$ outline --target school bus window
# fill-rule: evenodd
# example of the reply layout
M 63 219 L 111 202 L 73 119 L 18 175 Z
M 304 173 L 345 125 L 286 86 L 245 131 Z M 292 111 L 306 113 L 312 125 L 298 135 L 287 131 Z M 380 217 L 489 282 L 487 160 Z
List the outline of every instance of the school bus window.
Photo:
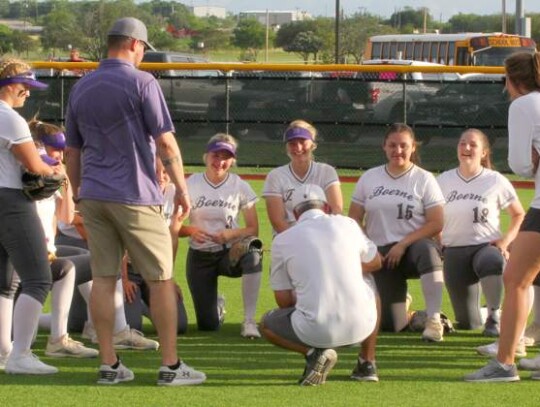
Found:
M 418 60 L 417 61 L 422 59 L 422 46 L 423 44 L 419 42 L 418 42 L 414 44 L 414 60 Z
M 377 59 L 380 58 L 381 48 L 381 43 L 373 43 L 372 46 L 372 57 L 373 59 Z
M 389 43 L 383 43 L 382 46 L 382 58 L 384 59 L 388 59 L 389 57 Z
M 431 62 L 436 63 L 438 62 L 438 56 L 439 52 L 438 51 L 439 47 L 439 43 L 437 42 L 432 42 L 431 45 Z
M 422 59 L 425 62 L 430 62 L 429 55 L 431 45 L 431 43 L 425 43 L 423 48 Z
M 405 51 L 405 59 L 410 60 L 413 58 L 414 43 L 406 43 L 405 46 L 406 46 Z
M 442 42 L 440 43 L 439 52 L 439 63 L 444 64 L 448 63 L 447 62 L 447 49 L 448 43 L 446 42 Z
M 398 45 L 398 53 L 397 57 L 398 59 L 402 59 L 404 57 L 405 51 L 405 43 L 403 42 L 399 42 Z
M 398 58 L 397 53 L 397 44 L 396 42 L 392 42 L 390 46 L 390 58 L 395 59 L 397 59 Z
M 454 65 L 455 63 L 454 57 L 455 53 L 455 43 L 453 42 L 449 42 L 448 45 L 448 64 L 450 65 Z

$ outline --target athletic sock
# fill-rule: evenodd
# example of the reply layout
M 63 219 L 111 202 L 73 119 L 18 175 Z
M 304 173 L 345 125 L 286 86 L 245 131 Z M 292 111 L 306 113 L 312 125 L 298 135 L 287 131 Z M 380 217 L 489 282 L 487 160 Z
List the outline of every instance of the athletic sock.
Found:
M 168 366 L 171 370 L 175 370 L 179 368 L 181 364 L 181 361 L 178 359 L 176 363 L 172 365 L 168 365 Z
M 39 318 L 43 305 L 39 301 L 28 295 L 23 293 L 18 298 L 15 305 L 13 318 L 16 322 L 13 327 L 13 337 L 14 337 L 12 353 L 14 355 L 19 355 L 30 350 L 31 345 L 34 333 L 37 327 Z
M 128 325 L 125 314 L 124 305 L 124 296 L 122 284 L 121 279 L 117 279 L 114 296 L 115 312 L 115 317 L 113 333 L 115 334 L 119 332 L 124 331 Z
M 534 286 L 533 285 L 534 294 L 534 298 L 532 302 L 533 303 L 532 307 L 533 307 L 533 318 L 534 323 L 540 326 L 540 287 Z
M 92 281 L 89 281 L 78 285 L 77 287 L 86 304 L 87 322 L 89 324 L 93 327 L 93 322 L 91 313 L 90 308 L 90 297 L 92 286 Z
M 502 301 L 503 289 L 503 284 L 502 277 L 497 275 L 491 275 L 480 279 L 480 283 L 486 300 L 486 304 L 489 316 L 490 316 L 497 322 L 499 321 L 500 309 Z
M 260 272 L 255 272 L 257 273 L 245 274 L 242 277 L 242 292 L 244 309 L 245 321 L 255 321 L 256 307 L 261 283 L 261 279 L 262 273 Z
M 13 309 L 14 303 L 13 299 L 0 296 L 0 354 L 4 355 L 11 352 L 12 346 L 12 336 L 13 314 Z
M 53 283 L 51 291 L 51 315 L 50 334 L 54 341 L 67 334 L 67 328 L 69 313 L 73 296 L 75 280 L 75 270 L 72 266 L 63 277 L 63 278 Z
M 442 270 L 438 270 L 430 273 L 424 274 L 420 277 L 422 289 L 426 306 L 426 311 L 429 318 L 440 317 L 444 284 L 444 279 Z

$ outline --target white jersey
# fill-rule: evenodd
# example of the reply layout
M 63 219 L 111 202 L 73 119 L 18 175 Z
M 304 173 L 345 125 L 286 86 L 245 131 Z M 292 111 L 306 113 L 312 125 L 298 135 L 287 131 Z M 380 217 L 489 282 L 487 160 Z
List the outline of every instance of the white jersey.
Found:
M 515 190 L 509 180 L 498 172 L 483 168 L 479 173 L 470 179 L 466 179 L 459 173 L 458 169 L 452 169 L 441 174 L 437 179 L 446 200 L 444 211 L 444 227 L 442 233 L 442 245 L 447 246 L 461 246 L 476 245 L 493 241 L 501 238 L 502 234 L 500 230 L 500 212 L 507 207 L 518 198 Z
M 422 227 L 425 223 L 425 211 L 432 207 L 444 204 L 444 198 L 434 176 L 429 172 L 415 165 L 398 177 L 392 176 L 386 169 L 386 164 L 366 171 L 360 178 L 356 185 L 351 201 L 364 207 L 366 232 L 369 237 L 376 245 L 381 246 L 400 241 L 406 236 Z
M 276 196 L 282 198 L 284 203 L 286 220 L 290 226 L 296 222 L 294 217 L 291 198 L 294 190 L 304 184 L 314 184 L 319 186 L 325 191 L 332 185 L 340 183 L 336 170 L 328 164 L 315 162 L 311 161 L 309 170 L 303 178 L 298 177 L 294 172 L 290 164 L 285 165 L 274 169 L 269 172 L 265 180 L 262 195 L 264 197 Z
M 258 200 L 257 196 L 249 184 L 243 180 L 236 174 L 229 173 L 223 182 L 217 185 L 212 184 L 207 178 L 204 173 L 198 173 L 190 176 L 187 180 L 187 185 L 192 205 L 191 210 L 189 215 L 190 225 L 196 226 L 210 233 L 214 233 L 227 228 L 231 229 L 235 229 L 239 227 L 238 218 L 242 210 L 247 209 L 254 205 Z M 190 247 L 197 250 L 210 251 L 214 251 L 218 249 L 222 246 L 212 242 L 198 243 L 190 238 Z
M 534 147 L 540 154 L 540 92 L 534 91 L 515 99 L 511 104 L 509 110 L 508 126 L 509 138 L 509 146 L 508 157 L 509 165 L 513 172 L 521 176 L 528 177 L 533 177 L 535 181 L 535 195 L 530 205 L 533 208 L 540 209 L 540 171 L 533 172 L 534 168 L 531 151 Z
M 303 213 L 297 224 L 276 236 L 272 245 L 272 253 L 270 281 L 273 291 L 294 290 L 297 300 L 291 320 L 294 331 L 303 342 L 311 346 L 322 348 L 330 348 L 360 342 L 372 332 L 377 318 L 374 293 L 363 279 L 361 262 L 371 262 L 377 253 L 377 247 L 368 239 L 354 220 L 342 215 L 328 215 L 316 208 Z
M 22 168 L 21 163 L 18 161 L 10 150 L 15 145 L 28 142 L 32 142 L 31 134 L 28 126 L 24 118 L 20 115 L 4 101 L 0 100 L 0 188 L 5 188 L 22 189 L 22 180 L 21 182 Z

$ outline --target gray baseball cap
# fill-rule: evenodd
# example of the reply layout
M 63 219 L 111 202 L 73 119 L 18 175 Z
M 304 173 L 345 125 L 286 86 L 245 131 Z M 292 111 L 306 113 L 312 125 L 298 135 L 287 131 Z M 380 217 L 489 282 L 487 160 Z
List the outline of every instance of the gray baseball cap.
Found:
M 147 29 L 144 23 L 136 18 L 130 17 L 126 17 L 117 20 L 109 31 L 107 36 L 123 36 L 132 38 L 141 41 L 145 44 L 147 48 L 155 51 L 155 48 L 148 42 L 148 38 Z

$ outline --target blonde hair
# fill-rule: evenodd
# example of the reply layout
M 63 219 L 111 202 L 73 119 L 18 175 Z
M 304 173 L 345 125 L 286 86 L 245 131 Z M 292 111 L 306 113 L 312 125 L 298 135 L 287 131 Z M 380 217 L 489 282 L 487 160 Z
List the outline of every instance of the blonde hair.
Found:
M 485 168 L 494 169 L 491 159 L 491 144 L 487 135 L 482 131 L 478 129 L 474 128 L 470 128 L 461 133 L 459 141 L 467 134 L 474 134 L 478 135 L 481 139 L 483 145 L 483 149 L 486 153 L 485 157 L 481 158 L 480 164 Z
M 0 79 L 8 78 L 26 72 L 31 71 L 31 66 L 21 60 L 13 58 L 9 58 L 1 61 L 0 64 Z
M 296 128 L 302 128 L 309 131 L 312 137 L 313 142 L 315 142 L 317 137 L 318 133 L 315 127 L 309 123 L 303 120 L 299 119 L 291 122 L 287 128 L 284 133 L 284 137 L 289 130 Z
M 317 129 L 312 125 L 306 121 L 298 119 L 291 122 L 285 131 L 284 130 L 283 137 L 284 141 L 287 141 L 286 136 L 287 132 L 291 130 L 291 129 L 300 128 L 307 130 L 311 135 L 312 141 L 313 143 L 310 151 L 312 161 L 314 158 L 313 151 L 317 149 L 317 144 L 316 140 L 318 135 Z M 287 151 L 287 156 L 292 159 L 291 155 Z
M 517 87 L 520 87 L 529 92 L 540 89 L 540 53 L 538 52 L 531 53 L 527 52 L 519 52 L 513 54 L 505 60 L 505 67 L 507 76 L 512 83 Z
M 207 146 L 215 142 L 219 142 L 219 141 L 231 144 L 237 149 L 238 147 L 238 143 L 236 139 L 231 135 L 226 133 L 216 133 L 215 135 L 211 137 L 207 143 Z M 203 162 L 206 164 L 207 153 L 205 152 L 203 155 Z M 236 166 L 236 158 L 234 158 L 233 161 L 232 166 Z

